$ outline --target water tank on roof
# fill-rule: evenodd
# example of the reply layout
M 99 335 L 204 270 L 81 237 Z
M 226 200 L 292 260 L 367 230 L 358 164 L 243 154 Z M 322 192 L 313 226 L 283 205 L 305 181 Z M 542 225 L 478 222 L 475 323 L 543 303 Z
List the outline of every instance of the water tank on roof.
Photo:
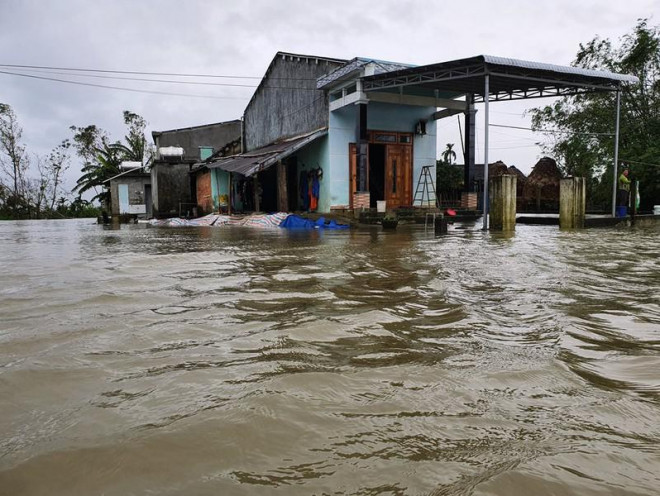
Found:
M 161 147 L 158 149 L 159 155 L 163 158 L 182 157 L 184 154 L 184 149 L 181 147 L 171 146 L 166 147 Z
M 122 161 L 120 164 L 119 168 L 124 171 L 128 170 L 137 169 L 141 168 L 143 164 L 141 162 L 133 161 Z

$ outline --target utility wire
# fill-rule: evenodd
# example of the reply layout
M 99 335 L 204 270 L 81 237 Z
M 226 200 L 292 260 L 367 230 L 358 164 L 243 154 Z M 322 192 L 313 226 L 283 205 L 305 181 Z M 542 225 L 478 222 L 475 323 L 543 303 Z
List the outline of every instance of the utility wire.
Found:
M 61 71 L 80 72 L 92 72 L 110 74 L 143 75 L 156 76 L 186 77 L 207 78 L 246 79 L 262 80 L 263 76 L 218 75 L 214 74 L 177 73 L 159 72 L 137 71 L 115 70 L 110 70 L 83 68 L 75 68 L 47 66 L 26 65 L 12 64 L 0 64 L 0 67 L 19 69 L 35 69 Z M 318 78 L 305 78 L 277 77 L 269 76 L 269 79 L 301 81 L 317 81 Z
M 17 73 L 5 71 L 0 71 L 0 74 L 5 74 L 36 79 L 72 84 L 76 85 L 119 90 L 140 93 L 155 94 L 171 96 L 178 96 L 198 98 L 219 99 L 248 100 L 248 97 L 229 97 L 205 95 L 184 94 L 180 93 L 146 90 L 113 86 L 67 80 L 55 78 Z
M 565 131 L 540 130 L 535 130 L 531 128 L 525 127 L 507 125 L 493 124 L 489 124 L 489 126 L 494 127 L 508 128 L 533 131 L 542 133 L 557 134 L 562 134 L 566 133 L 570 134 L 592 136 L 614 136 L 614 133 L 585 133 Z
M 204 82 L 196 81 L 167 80 L 163 79 L 112 76 L 95 74 L 73 74 L 66 72 L 48 71 L 38 70 L 30 70 L 32 73 L 36 72 L 40 74 L 91 78 L 117 80 L 164 83 L 181 84 L 193 85 L 235 87 L 257 88 L 257 85 L 251 85 L 227 83 Z
M 59 70 L 81 72 L 94 72 L 103 73 L 124 74 L 143 75 L 166 76 L 191 77 L 221 78 L 240 79 L 262 79 L 261 77 L 253 76 L 223 75 L 197 74 L 176 73 L 154 72 L 110 70 L 79 68 L 56 67 L 48 66 L 18 65 L 16 64 L 0 64 L 0 67 L 31 69 L 38 69 Z
M 241 87 L 255 89 L 259 87 L 255 85 L 249 85 L 226 83 L 200 82 L 196 81 L 182 81 L 144 78 L 136 78 L 100 75 L 88 74 L 72 74 L 59 72 L 43 71 L 37 71 L 43 74 L 50 74 L 77 77 L 99 78 L 103 79 L 133 81 L 162 83 L 213 86 L 222 87 Z M 95 85 L 91 83 L 86 83 L 47 77 L 45 76 L 40 77 L 32 74 L 26 74 L 14 72 L 0 71 L 1 73 L 19 76 L 63 82 L 107 88 L 118 89 L 124 89 L 128 91 L 139 91 L 127 88 L 113 87 L 101 85 Z M 310 91 L 320 91 L 315 88 L 292 87 L 286 86 L 265 86 L 264 84 L 263 89 Z M 172 93 L 153 92 L 159 94 L 166 94 L 182 96 L 195 96 Z M 140 92 L 151 92 L 146 90 L 140 90 Z M 208 98 L 221 98 L 219 97 L 213 97 L 209 96 Z M 204 95 L 199 97 L 207 98 Z
M 637 161 L 630 160 L 619 158 L 619 162 L 631 163 L 633 164 L 646 165 L 651 166 L 660 167 L 660 164 L 649 163 Z

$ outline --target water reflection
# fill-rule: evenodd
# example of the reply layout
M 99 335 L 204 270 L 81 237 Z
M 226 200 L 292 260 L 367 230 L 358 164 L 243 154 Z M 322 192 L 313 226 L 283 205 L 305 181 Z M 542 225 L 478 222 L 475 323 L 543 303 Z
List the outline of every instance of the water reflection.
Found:
M 118 494 L 156 492 L 162 494 L 522 494 L 655 494 L 658 483 L 660 404 L 660 306 L 657 299 L 660 277 L 657 228 L 564 232 L 552 227 L 519 226 L 514 236 L 481 232 L 480 225 L 452 226 L 446 237 L 416 227 L 387 232 L 376 228 L 344 232 L 264 230 L 241 228 L 148 228 L 138 224 L 110 230 L 87 221 L 0 223 L 1 296 L 0 365 L 0 486 L 11 494 Z

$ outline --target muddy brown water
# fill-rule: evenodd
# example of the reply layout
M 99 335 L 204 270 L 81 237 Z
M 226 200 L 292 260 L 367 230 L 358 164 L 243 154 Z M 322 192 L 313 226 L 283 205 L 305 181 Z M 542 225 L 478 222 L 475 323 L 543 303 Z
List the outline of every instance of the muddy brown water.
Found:
M 448 236 L 437 238 L 417 227 L 384 232 L 377 228 L 333 232 L 214 228 L 147 228 L 140 225 L 111 230 L 88 221 L 0 222 L 0 495 L 253 495 L 654 495 L 660 492 L 660 236 L 658 227 L 560 232 L 556 227 L 519 226 L 514 236 L 481 232 L 478 225 L 455 226 Z

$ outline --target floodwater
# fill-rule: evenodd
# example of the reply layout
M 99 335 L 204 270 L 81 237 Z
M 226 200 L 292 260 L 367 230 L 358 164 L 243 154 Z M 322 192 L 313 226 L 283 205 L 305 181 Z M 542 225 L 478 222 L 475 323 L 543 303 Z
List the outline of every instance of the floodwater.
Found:
M 383 233 L 379 228 L 332 232 L 215 228 L 148 228 L 139 224 L 112 231 L 88 220 L 0 222 L 0 494 L 5 495 L 497 495 L 657 495 L 660 491 L 660 235 L 659 227 L 562 232 L 552 226 L 519 226 L 514 236 L 479 231 L 479 223 L 438 238 L 417 227 Z

